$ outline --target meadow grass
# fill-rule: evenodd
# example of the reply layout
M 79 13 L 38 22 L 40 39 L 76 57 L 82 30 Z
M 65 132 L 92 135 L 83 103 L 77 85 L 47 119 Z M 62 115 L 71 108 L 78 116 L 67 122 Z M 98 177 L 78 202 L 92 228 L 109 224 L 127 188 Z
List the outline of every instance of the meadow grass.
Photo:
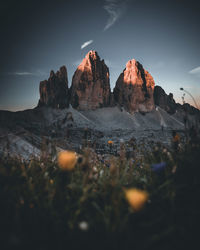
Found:
M 84 249 L 190 249 L 198 240 L 199 233 L 200 203 L 200 163 L 200 143 L 187 142 L 177 151 L 169 151 L 160 145 L 155 147 L 152 152 L 147 152 L 143 157 L 127 159 L 122 151 L 119 157 L 111 156 L 105 162 L 92 150 L 86 147 L 81 154 L 76 156 L 76 164 L 68 170 L 64 169 L 58 165 L 59 161 L 48 157 L 39 160 L 33 158 L 27 162 L 6 156 L 0 159 L 0 196 L 1 204 L 0 209 L 1 249 Z M 127 190 L 136 190 L 136 194 L 129 199 L 127 194 Z M 145 192 L 145 196 L 141 196 L 139 192 Z

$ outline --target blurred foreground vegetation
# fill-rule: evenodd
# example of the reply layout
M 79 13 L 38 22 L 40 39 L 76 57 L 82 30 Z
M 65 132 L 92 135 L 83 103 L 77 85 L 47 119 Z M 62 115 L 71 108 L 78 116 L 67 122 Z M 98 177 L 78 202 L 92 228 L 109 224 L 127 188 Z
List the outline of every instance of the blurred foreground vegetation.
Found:
M 193 143 L 189 141 L 180 148 L 170 151 L 160 145 L 156 146 L 153 151 L 138 159 L 131 158 L 127 159 L 123 149 L 119 157 L 111 156 L 106 162 L 96 155 L 92 149 L 85 148 L 80 156 L 78 154 L 75 168 L 71 171 L 64 171 L 59 168 L 56 159 L 47 158 L 38 160 L 34 158 L 27 163 L 19 159 L 13 159 L 7 156 L 0 160 L 0 222 L 1 236 L 0 249 L 116 249 L 189 249 L 199 242 L 200 194 L 200 144 L 198 140 Z M 145 190 L 148 194 L 148 199 L 143 207 L 139 211 L 130 206 L 125 196 L 125 191 L 130 188 L 136 188 L 140 190 Z

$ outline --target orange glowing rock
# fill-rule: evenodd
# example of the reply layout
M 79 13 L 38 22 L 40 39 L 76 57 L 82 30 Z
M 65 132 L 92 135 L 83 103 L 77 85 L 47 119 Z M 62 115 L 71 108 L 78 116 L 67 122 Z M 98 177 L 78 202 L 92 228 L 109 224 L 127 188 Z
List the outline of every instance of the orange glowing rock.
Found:
M 120 106 L 125 108 L 128 112 L 133 113 L 138 111 L 143 112 L 151 112 L 154 108 L 154 103 L 153 94 L 155 83 L 153 78 L 149 72 L 145 70 L 139 62 L 133 59 L 128 61 L 124 70 L 120 75 L 116 83 L 114 90 L 114 94 L 115 102 L 119 104 Z
M 71 103 L 74 108 L 81 110 L 94 110 L 101 107 L 107 107 L 110 105 L 111 93 L 110 85 L 109 70 L 103 59 L 102 61 L 96 51 L 89 51 L 81 63 L 78 67 L 72 78 L 71 93 Z

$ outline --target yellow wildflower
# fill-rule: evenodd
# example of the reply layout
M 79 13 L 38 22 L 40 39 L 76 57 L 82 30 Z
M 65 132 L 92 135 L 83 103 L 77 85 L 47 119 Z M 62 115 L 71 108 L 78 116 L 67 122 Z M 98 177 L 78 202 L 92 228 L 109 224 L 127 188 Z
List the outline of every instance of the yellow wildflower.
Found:
M 73 170 L 74 166 L 75 167 L 77 160 L 76 153 L 71 151 L 63 151 L 59 153 L 58 158 L 58 164 L 61 169 L 65 171 L 69 171 Z
M 180 141 L 180 137 L 177 133 L 173 138 L 174 143 L 175 142 L 179 142 Z
M 111 141 L 110 139 L 108 142 L 109 145 L 112 145 L 113 143 L 112 139 Z
M 138 211 L 142 209 L 144 205 L 148 198 L 148 195 L 146 191 L 144 191 L 134 188 L 130 188 L 132 189 L 125 190 L 125 196 L 128 202 L 132 208 L 136 211 Z

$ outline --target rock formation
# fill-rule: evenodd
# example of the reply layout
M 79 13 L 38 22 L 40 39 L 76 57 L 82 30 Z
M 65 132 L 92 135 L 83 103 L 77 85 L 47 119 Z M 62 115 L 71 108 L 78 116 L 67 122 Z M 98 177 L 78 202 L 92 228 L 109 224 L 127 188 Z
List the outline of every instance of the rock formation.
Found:
M 86 56 L 78 67 L 73 76 L 71 90 L 71 103 L 73 107 L 82 110 L 88 110 L 95 109 L 101 107 L 105 107 L 110 105 L 111 94 L 110 85 L 109 74 L 109 70 L 103 60 L 101 60 L 96 51 L 90 51 Z
M 116 103 L 125 108 L 128 112 L 132 113 L 136 111 L 144 112 L 148 112 L 154 109 L 154 104 L 153 93 L 155 84 L 153 78 L 143 67 L 140 63 L 133 59 L 127 62 L 126 67 L 119 77 L 116 83 L 114 90 L 114 98 Z
M 49 79 L 40 82 L 40 97 L 37 108 L 45 106 L 59 109 L 68 108 L 70 102 L 74 108 L 80 110 L 94 110 L 103 107 L 112 107 L 117 105 L 124 108 L 131 114 L 138 111 L 143 113 L 152 111 L 156 105 L 162 108 L 170 114 L 174 114 L 176 111 L 180 113 L 193 115 L 200 112 L 198 110 L 188 104 L 181 105 L 175 102 L 171 93 L 168 96 L 160 86 L 156 86 L 153 78 L 148 71 L 145 70 L 141 64 L 134 59 L 127 62 L 126 67 L 119 77 L 113 92 L 111 92 L 109 74 L 109 70 L 103 60 L 101 60 L 96 51 L 89 51 L 73 75 L 72 84 L 69 90 L 68 85 L 67 69 L 64 65 L 55 73 L 51 70 Z
M 54 108 L 61 108 L 59 109 L 67 108 L 69 105 L 69 94 L 68 83 L 67 70 L 65 66 L 62 66 L 59 71 L 58 70 L 55 74 L 53 70 L 50 72 L 50 76 L 48 80 L 41 81 L 40 84 L 40 99 L 38 105 L 38 107 L 47 106 Z
M 170 114 L 174 114 L 176 111 L 177 105 L 173 98 L 173 94 L 171 92 L 168 96 L 165 92 L 160 86 L 155 86 L 154 91 L 154 95 L 153 93 L 155 105 L 159 106 L 160 107 L 166 111 Z

